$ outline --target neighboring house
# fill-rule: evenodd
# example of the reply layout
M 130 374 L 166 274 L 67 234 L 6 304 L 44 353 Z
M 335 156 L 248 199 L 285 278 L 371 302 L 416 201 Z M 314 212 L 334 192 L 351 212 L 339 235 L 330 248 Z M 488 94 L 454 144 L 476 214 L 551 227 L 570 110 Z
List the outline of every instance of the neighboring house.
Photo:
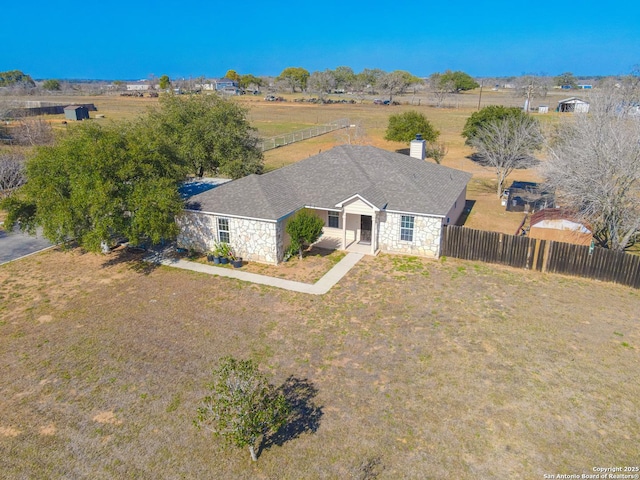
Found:
M 236 88 L 236 90 L 239 86 L 237 81 L 229 79 L 230 78 L 224 78 L 220 79 L 214 80 L 215 88 L 216 91 L 221 91 L 227 89 L 231 89 Z
M 557 208 L 546 208 L 531 215 L 530 222 L 529 236 L 535 238 L 577 244 L 584 245 L 590 245 L 592 238 L 592 233 L 590 229 L 578 220 L 574 214 L 568 210 Z
M 558 112 L 579 113 L 588 113 L 589 109 L 589 103 L 576 97 L 571 97 L 566 99 L 559 101 L 557 110 Z
M 64 107 L 64 111 L 65 119 L 78 121 L 80 120 L 89 119 L 89 109 L 85 106 L 76 106 L 72 105 L 70 106 Z
M 422 159 L 367 146 L 343 145 L 263 175 L 250 175 L 192 197 L 178 222 L 181 228 L 178 238 L 178 246 L 203 251 L 213 248 L 217 242 L 229 242 L 237 254 L 248 260 L 277 264 L 282 261 L 290 240 L 286 231 L 287 223 L 299 209 L 312 209 L 325 223 L 321 244 L 344 250 L 373 254 L 379 251 L 410 254 L 438 258 L 443 225 L 457 222 L 465 207 L 467 184 L 472 174 L 424 161 L 424 140 L 413 140 L 411 152 L 420 152 Z

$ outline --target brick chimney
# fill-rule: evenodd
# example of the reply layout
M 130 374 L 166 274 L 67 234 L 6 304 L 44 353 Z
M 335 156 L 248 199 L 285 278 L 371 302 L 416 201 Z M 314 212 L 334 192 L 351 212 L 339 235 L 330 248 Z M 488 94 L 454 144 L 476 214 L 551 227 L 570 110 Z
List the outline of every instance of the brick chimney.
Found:
M 410 156 L 422 160 L 426 160 L 426 141 L 423 139 L 421 134 L 416 134 L 416 138 L 410 142 Z

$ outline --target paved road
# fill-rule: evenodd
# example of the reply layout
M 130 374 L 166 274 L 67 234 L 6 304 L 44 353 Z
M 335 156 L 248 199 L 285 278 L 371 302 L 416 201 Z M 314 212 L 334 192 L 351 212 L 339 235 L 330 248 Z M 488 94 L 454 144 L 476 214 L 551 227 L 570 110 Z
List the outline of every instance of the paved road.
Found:
M 14 229 L 14 231 L 10 233 L 0 229 L 0 264 L 2 264 L 45 249 L 53 245 L 50 242 L 41 236 L 32 236 L 21 233 L 18 229 Z

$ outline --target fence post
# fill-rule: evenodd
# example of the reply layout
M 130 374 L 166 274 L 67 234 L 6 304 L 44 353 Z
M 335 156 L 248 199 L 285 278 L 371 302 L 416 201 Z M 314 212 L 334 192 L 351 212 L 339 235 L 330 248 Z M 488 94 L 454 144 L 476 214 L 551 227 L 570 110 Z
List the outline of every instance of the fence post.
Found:
M 541 271 L 544 273 L 547 271 L 548 264 L 550 259 L 550 253 L 551 245 L 552 241 L 547 241 L 545 246 Z
M 534 252 L 532 266 L 532 270 L 536 270 L 538 262 L 540 246 L 540 242 L 539 239 L 534 239 L 535 243 L 534 248 Z

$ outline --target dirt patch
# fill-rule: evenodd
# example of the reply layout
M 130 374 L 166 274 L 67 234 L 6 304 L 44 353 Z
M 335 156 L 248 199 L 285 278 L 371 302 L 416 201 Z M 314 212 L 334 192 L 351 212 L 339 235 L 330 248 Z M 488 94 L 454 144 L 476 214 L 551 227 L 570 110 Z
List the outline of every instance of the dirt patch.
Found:
M 0 436 L 5 437 L 14 438 L 19 436 L 22 432 L 19 430 L 13 427 L 4 427 L 0 426 Z
M 113 411 L 104 411 L 100 412 L 93 417 L 92 420 L 99 423 L 105 424 L 118 425 L 122 424 L 122 421 L 117 419 Z

